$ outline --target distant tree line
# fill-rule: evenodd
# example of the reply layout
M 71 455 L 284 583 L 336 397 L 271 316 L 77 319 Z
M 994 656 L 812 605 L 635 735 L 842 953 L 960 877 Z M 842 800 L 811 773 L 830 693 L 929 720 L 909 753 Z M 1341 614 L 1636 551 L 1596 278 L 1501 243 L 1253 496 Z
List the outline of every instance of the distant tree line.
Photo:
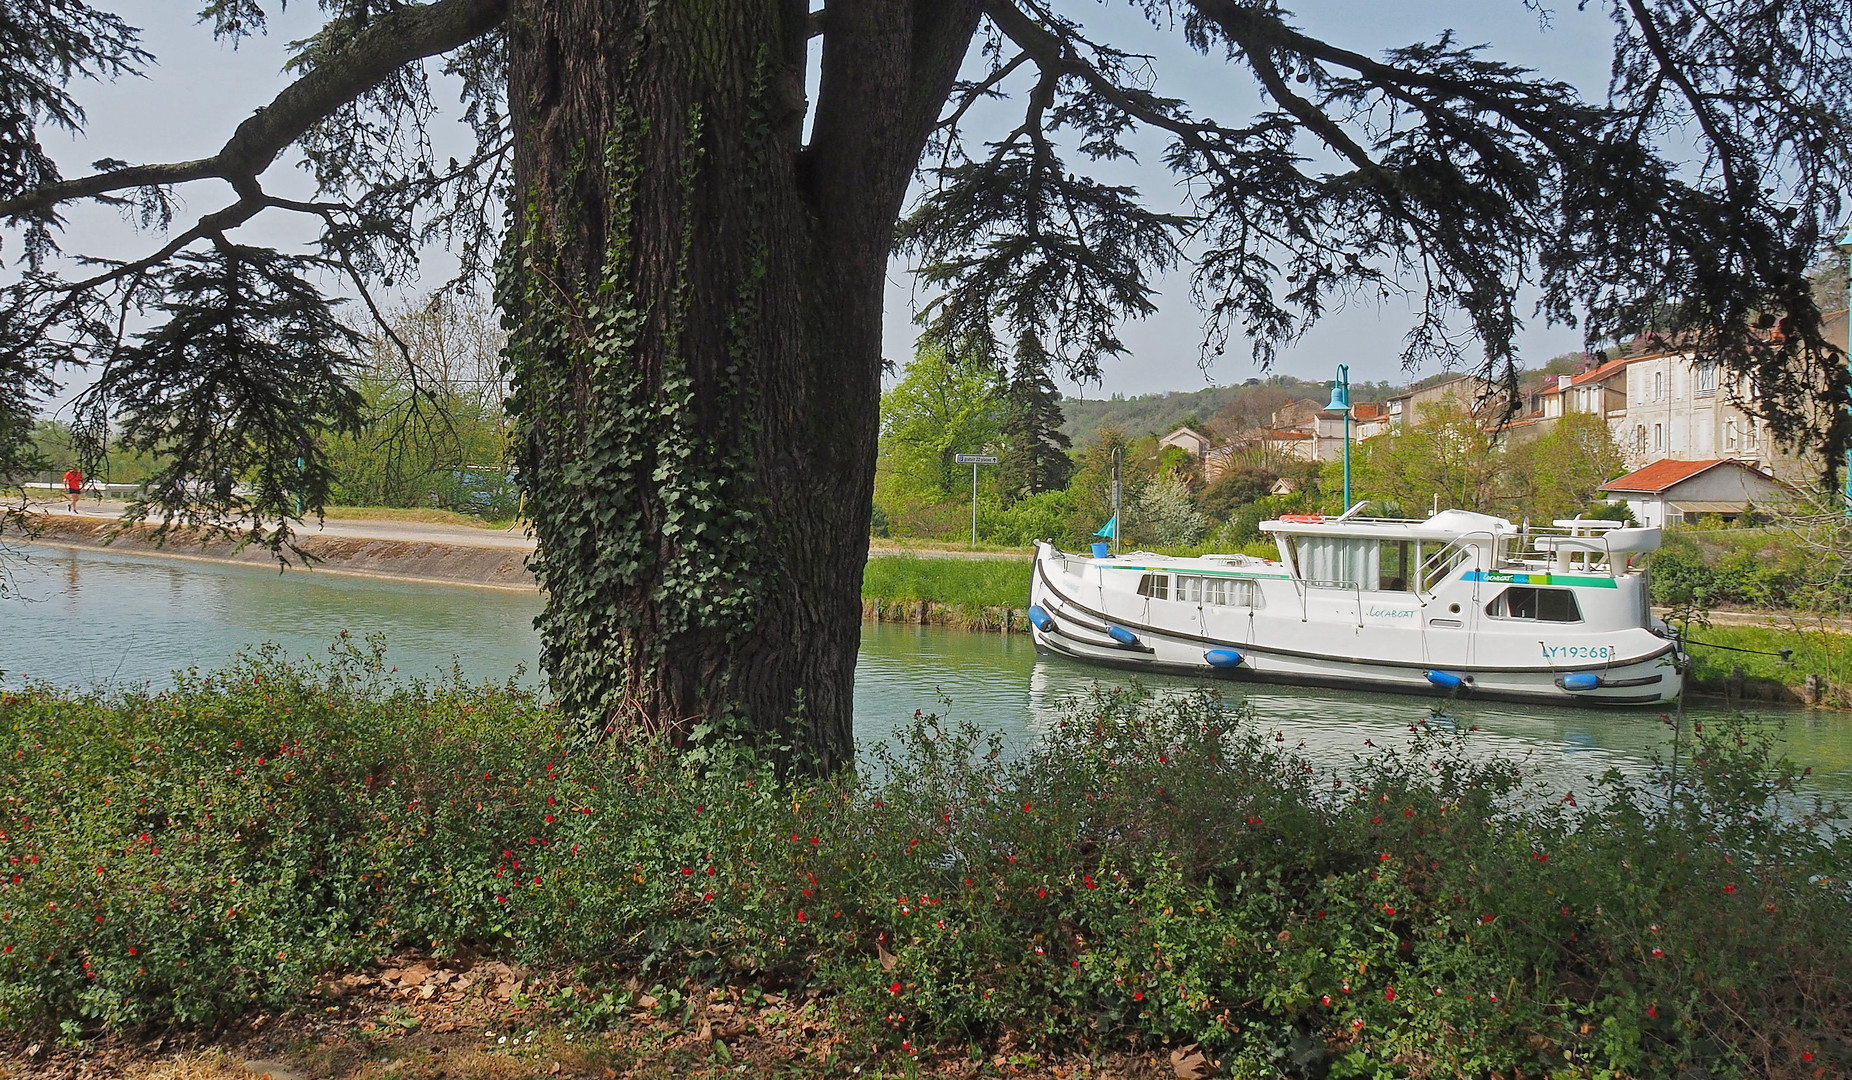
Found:
M 978 468 L 976 497 L 979 539 L 1000 546 L 1023 546 L 1046 537 L 1071 548 L 1082 546 L 1112 517 L 1111 484 L 1114 452 L 1122 454 L 1121 542 L 1128 545 L 1176 550 L 1268 551 L 1257 524 L 1280 514 L 1342 511 L 1342 467 L 1338 461 L 1310 462 L 1283 455 L 1258 436 L 1274 412 L 1291 402 L 1328 393 L 1328 384 L 1260 380 L 1213 396 L 1219 407 L 1208 419 L 1174 410 L 1204 395 L 1171 395 L 1122 403 L 1147 407 L 1163 428 L 1135 435 L 1109 423 L 1074 441 L 1064 434 L 1064 408 L 1050 383 L 1019 358 L 1009 377 L 984 363 L 956 363 L 941 349 L 924 344 L 899 381 L 885 394 L 873 520 L 876 535 L 953 541 L 969 536 L 972 490 L 971 467 L 954 462 L 959 453 L 996 453 L 999 465 Z M 1616 514 L 1599 500 L 1599 485 L 1624 472 L 1623 454 L 1600 416 L 1570 414 L 1528 439 L 1493 430 L 1470 402 L 1444 398 L 1411 427 L 1357 442 L 1352 450 L 1353 490 L 1383 514 L 1424 516 L 1438 505 L 1541 520 L 1581 514 Z M 1225 440 L 1212 469 L 1181 448 L 1160 446 L 1160 437 L 1177 426 L 1191 426 Z M 1537 382 L 1591 361 L 1579 353 L 1554 359 L 1526 376 Z M 1393 387 L 1354 385 L 1353 401 L 1389 397 Z

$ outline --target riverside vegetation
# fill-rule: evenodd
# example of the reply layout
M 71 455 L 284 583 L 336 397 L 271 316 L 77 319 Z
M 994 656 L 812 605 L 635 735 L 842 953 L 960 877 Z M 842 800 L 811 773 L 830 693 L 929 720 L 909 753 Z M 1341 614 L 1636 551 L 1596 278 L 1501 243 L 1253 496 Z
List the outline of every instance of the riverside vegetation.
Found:
M 1542 789 L 1513 764 L 1466 755 L 1471 734 L 1423 724 L 1410 745 L 1334 772 L 1309 765 L 1253 712 L 1210 695 L 1099 691 L 1069 704 L 1049 737 L 1017 754 L 969 728 L 917 714 L 851 774 L 791 781 L 722 743 L 679 757 L 646 742 L 587 746 L 549 709 L 514 687 L 403 683 L 381 669 L 380 651 L 342 640 L 324 665 L 289 664 L 260 651 L 217 673 L 179 675 L 168 690 L 75 694 L 39 687 L 0 696 L 7 879 L 0 887 L 0 1021 L 73 1039 L 144 1023 L 206 1025 L 258 1008 L 302 1006 L 316 978 L 400 949 L 494 957 L 555 973 L 547 999 L 561 1024 L 604 1023 L 610 987 L 638 978 L 677 986 L 815 990 L 848 1042 L 877 1060 L 971 1054 L 999 1040 L 1079 1049 L 1195 1044 L 1229 1076 L 1817 1077 L 1852 1069 L 1847 818 L 1795 794 L 1796 773 L 1751 726 L 1698 732 L 1673 781 L 1596 777 L 1574 792 Z

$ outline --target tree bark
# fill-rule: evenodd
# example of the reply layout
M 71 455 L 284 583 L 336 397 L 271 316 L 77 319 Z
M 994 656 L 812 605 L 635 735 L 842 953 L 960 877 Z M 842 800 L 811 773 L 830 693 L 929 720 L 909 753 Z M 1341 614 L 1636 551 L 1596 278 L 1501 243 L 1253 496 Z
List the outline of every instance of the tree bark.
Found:
M 567 713 L 605 732 L 648 732 L 684 745 L 741 737 L 771 753 L 782 768 L 832 772 L 852 757 L 851 708 L 878 417 L 882 291 L 890 238 L 910 174 L 976 25 L 976 4 L 941 0 L 844 0 L 829 6 L 820 96 L 810 146 L 802 145 L 808 12 L 803 0 L 515 0 L 510 13 L 510 106 L 516 141 L 512 225 L 497 288 L 509 320 L 520 460 L 538 541 L 535 569 L 548 597 L 540 622 L 544 663 Z

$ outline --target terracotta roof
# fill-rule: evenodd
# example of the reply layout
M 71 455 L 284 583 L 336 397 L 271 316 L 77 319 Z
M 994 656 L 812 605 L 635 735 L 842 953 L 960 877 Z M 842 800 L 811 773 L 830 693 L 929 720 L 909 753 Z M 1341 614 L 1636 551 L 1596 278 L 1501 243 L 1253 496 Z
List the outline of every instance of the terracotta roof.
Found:
M 1716 466 L 1732 465 L 1755 472 L 1758 477 L 1763 474 L 1742 462 L 1732 459 L 1713 459 L 1697 461 L 1662 459 L 1602 485 L 1600 490 L 1661 493 L 1680 483 Z
M 1361 402 L 1353 406 L 1353 417 L 1359 420 L 1374 419 L 1388 414 L 1388 404 L 1384 402 Z
M 1296 440 L 1311 439 L 1315 437 L 1313 433 L 1301 431 L 1283 430 L 1270 430 L 1266 432 L 1266 437 L 1271 440 Z
M 1570 386 L 1579 386 L 1594 382 L 1600 382 L 1622 371 L 1631 363 L 1648 358 L 1644 355 L 1616 358 L 1575 376 L 1570 381 Z M 1560 393 L 1562 389 L 1558 383 L 1552 382 L 1541 392 L 1545 396 Z

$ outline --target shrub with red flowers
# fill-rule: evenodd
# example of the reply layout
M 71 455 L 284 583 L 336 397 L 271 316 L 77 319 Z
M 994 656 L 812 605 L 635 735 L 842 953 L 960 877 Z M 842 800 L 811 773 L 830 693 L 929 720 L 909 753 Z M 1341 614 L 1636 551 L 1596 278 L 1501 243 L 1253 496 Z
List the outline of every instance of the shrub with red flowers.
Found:
M 1055 731 L 1030 748 L 923 715 L 865 754 L 860 775 L 784 782 L 757 760 L 715 744 L 694 760 L 647 744 L 586 747 L 519 689 L 395 683 L 358 650 L 325 668 L 284 664 L 271 654 L 152 693 L 69 695 L 38 687 L 0 701 L 0 857 L 0 1019 L 9 1025 L 201 1022 L 301 998 L 316 976 L 401 947 L 484 954 L 601 977 L 806 984 L 825 989 L 842 1020 L 894 1045 L 1017 1037 L 1065 1043 L 1196 1042 L 1235 1074 L 1689 1076 L 1845 1069 L 1852 1010 L 1848 841 L 1840 818 L 1795 796 L 1792 773 L 1752 731 L 1707 732 L 1669 791 L 1606 776 L 1571 801 L 1539 790 L 1517 766 L 1465 753 L 1466 733 L 1436 731 L 1335 773 L 1304 762 L 1252 713 L 1214 697 L 1103 690 L 1067 706 Z

